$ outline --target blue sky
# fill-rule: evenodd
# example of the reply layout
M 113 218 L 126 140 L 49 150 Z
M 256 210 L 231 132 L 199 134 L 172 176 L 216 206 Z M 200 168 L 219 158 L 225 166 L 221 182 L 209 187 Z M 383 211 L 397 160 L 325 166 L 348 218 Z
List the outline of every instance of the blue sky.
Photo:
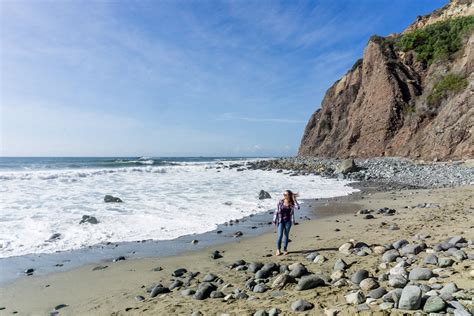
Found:
M 259 156 L 292 155 L 296 153 L 307 120 L 319 106 L 325 91 L 361 57 L 368 38 L 374 34 L 385 35 L 401 31 L 420 15 L 426 14 L 444 5 L 447 1 L 429 0 L 372 0 L 270 1 L 263 0 L 209 1 L 45 1 L 0 1 L 1 107 L 1 155 L 8 156 L 190 156 Z

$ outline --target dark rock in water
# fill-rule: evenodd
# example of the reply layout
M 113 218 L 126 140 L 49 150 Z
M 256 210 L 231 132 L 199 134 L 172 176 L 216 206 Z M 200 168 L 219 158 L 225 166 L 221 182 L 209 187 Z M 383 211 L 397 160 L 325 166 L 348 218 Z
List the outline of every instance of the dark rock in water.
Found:
M 369 277 L 369 273 L 367 270 L 363 269 L 357 271 L 352 275 L 351 280 L 354 284 L 360 284 L 361 281 Z
M 220 234 L 224 231 L 220 230 L 217 230 L 216 233 L 218 234 Z
M 79 224 L 87 223 L 94 224 L 98 224 L 99 222 L 96 217 L 87 215 L 83 215 L 81 221 L 80 220 Z
M 320 276 L 312 275 L 307 275 L 301 277 L 296 288 L 297 291 L 301 291 L 315 288 L 319 286 L 321 286 L 325 284 L 324 280 L 319 277 Z
M 197 240 L 193 240 L 192 239 L 191 244 L 198 244 L 199 241 Z
M 145 299 L 146 298 L 140 295 L 139 295 L 134 298 L 138 301 L 144 301 Z
M 416 286 L 412 285 L 407 285 L 402 291 L 402 292 L 398 306 L 399 309 L 410 310 L 415 310 L 420 308 L 421 304 L 422 293 L 420 288 Z
M 177 277 L 182 277 L 186 272 L 187 274 L 187 269 L 183 268 L 178 268 L 180 269 L 176 269 L 172 274 L 172 276 Z
M 271 199 L 271 195 L 267 192 L 263 190 L 262 189 L 259 193 L 259 198 L 260 200 L 265 199 Z
M 214 250 L 216 251 L 212 252 L 210 257 L 212 258 L 210 259 L 218 259 L 223 257 L 218 250 Z
M 291 305 L 291 309 L 294 311 L 299 311 L 297 312 L 306 311 L 311 309 L 315 306 L 313 304 L 308 302 L 304 300 L 300 300 L 293 302 Z
M 120 198 L 112 196 L 113 195 L 105 195 L 104 200 L 105 203 L 119 203 L 123 202 Z
M 35 269 L 31 268 L 27 269 L 24 271 L 25 274 L 29 276 L 30 276 L 31 274 L 32 276 L 35 271 Z
M 159 284 L 160 285 L 156 285 L 152 290 L 150 294 L 150 297 L 153 298 L 160 294 L 170 293 L 170 289 Z
M 100 265 L 98 266 L 97 266 L 92 269 L 94 271 L 103 270 L 109 267 L 106 265 Z
M 234 233 L 233 236 L 235 238 L 240 237 L 244 234 L 240 231 L 238 231 Z
M 211 283 L 205 282 L 206 283 L 201 283 L 198 287 L 197 291 L 196 292 L 193 296 L 193 298 L 199 300 L 203 300 L 209 297 L 211 293 L 212 292 L 216 290 L 216 286 Z
M 47 240 L 45 241 L 48 242 L 52 242 L 61 238 L 61 234 L 59 233 L 55 233 Z
M 120 256 L 115 258 L 114 257 L 113 262 L 117 262 L 126 260 L 127 259 L 123 256 Z

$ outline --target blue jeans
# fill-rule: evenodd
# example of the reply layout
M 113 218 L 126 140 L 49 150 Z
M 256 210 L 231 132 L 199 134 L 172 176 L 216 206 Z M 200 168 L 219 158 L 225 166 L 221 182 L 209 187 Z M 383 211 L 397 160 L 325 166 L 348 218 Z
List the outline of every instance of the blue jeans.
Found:
M 278 235 L 277 244 L 277 248 L 279 251 L 281 247 L 282 237 L 283 239 L 283 234 L 285 235 L 284 246 L 284 251 L 288 250 L 287 249 L 289 237 L 289 234 L 292 223 L 291 221 L 283 221 L 278 224 Z

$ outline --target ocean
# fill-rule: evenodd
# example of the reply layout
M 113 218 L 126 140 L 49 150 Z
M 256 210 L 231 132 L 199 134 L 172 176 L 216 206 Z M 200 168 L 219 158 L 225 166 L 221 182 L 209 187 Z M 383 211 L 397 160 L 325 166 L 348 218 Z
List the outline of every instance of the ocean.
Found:
M 236 169 L 214 168 L 235 163 L 241 163 L 262 158 L 222 157 L 189 157 L 185 158 L 169 157 L 122 157 L 86 158 L 82 157 L 64 158 L 16 158 L 0 157 L 0 258 L 79 249 L 107 242 L 125 242 L 145 240 L 168 240 L 191 234 L 198 234 L 213 230 L 221 223 L 273 209 L 284 190 L 289 189 L 300 193 L 300 199 L 311 198 L 325 198 L 346 195 L 356 191 L 348 185 L 348 180 L 326 179 L 315 175 L 303 176 L 292 176 L 274 171 L 254 170 L 237 171 Z M 95 216 L 99 224 L 79 224 L 83 215 Z M 103 197 L 108 194 L 120 197 L 124 203 L 105 203 Z M 259 200 L 258 194 L 261 189 L 268 191 L 273 199 Z M 60 234 L 53 240 L 48 240 L 55 234 Z

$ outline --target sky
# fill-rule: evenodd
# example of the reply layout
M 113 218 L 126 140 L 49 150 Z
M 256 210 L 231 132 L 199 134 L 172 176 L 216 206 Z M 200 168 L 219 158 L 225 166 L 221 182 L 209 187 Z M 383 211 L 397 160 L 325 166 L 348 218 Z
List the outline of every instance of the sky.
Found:
M 369 37 L 374 34 L 385 36 L 402 31 L 420 15 L 426 14 L 446 4 L 448 0 L 325 0 L 303 1 L 233 0 L 221 1 L 195 0 L 52 1 L 0 0 L 0 156 L 291 156 L 296 154 L 306 123 L 313 112 L 319 107 L 326 90 L 347 71 L 362 54 Z

